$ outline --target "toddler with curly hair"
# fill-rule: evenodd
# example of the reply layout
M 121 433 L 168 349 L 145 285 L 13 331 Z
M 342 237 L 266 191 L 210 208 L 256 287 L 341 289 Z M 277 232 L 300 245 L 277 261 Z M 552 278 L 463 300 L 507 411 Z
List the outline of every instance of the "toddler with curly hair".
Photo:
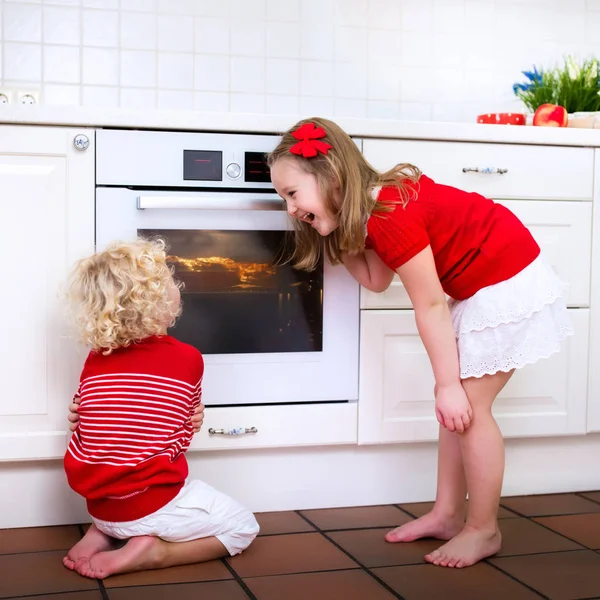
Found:
M 185 454 L 193 435 L 192 415 L 200 403 L 204 363 L 200 351 L 166 334 L 181 311 L 180 290 L 167 263 L 165 243 L 161 240 L 139 240 L 132 243 L 117 243 L 76 263 L 67 290 L 73 317 L 81 341 L 91 348 L 82 372 L 77 393 L 79 421 L 63 461 L 69 485 L 85 498 L 93 522 L 83 539 L 70 550 L 62 563 L 83 576 L 100 579 L 118 573 L 201 562 L 244 551 L 260 530 L 252 512 L 200 480 L 189 480 Z

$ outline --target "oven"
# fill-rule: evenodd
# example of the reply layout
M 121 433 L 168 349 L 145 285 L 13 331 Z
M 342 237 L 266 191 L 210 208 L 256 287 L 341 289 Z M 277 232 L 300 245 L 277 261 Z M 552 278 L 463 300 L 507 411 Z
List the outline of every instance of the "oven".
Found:
M 169 261 L 174 267 L 176 277 L 185 284 L 182 293 L 183 313 L 169 334 L 200 349 L 206 362 L 202 397 L 207 406 L 356 401 L 358 396 L 359 287 L 342 266 L 333 267 L 324 260 L 312 274 L 295 270 L 285 259 L 289 251 L 291 221 L 272 185 L 264 156 L 278 144 L 278 136 L 225 133 L 190 133 L 124 130 L 101 130 L 97 131 L 96 213 L 96 245 L 99 250 L 112 241 L 161 236 L 169 246 Z

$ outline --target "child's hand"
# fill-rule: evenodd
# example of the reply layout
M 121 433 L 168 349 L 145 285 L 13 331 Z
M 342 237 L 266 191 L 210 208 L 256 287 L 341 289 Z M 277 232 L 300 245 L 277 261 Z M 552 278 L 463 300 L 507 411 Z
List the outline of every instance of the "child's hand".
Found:
M 204 417 L 204 408 L 205 408 L 203 404 L 199 404 L 196 408 L 191 418 L 191 422 L 193 426 L 194 433 L 198 433 L 200 430 L 203 423 Z
M 462 385 L 460 382 L 448 386 L 440 387 L 436 386 L 435 395 L 435 409 L 438 422 L 444 427 L 452 432 L 463 433 L 469 426 L 473 416 L 472 408 Z
M 75 431 L 79 425 L 79 419 L 78 410 L 81 399 L 78 395 L 75 395 L 71 403 L 68 408 L 69 412 L 68 417 L 70 424 L 69 428 L 71 432 Z

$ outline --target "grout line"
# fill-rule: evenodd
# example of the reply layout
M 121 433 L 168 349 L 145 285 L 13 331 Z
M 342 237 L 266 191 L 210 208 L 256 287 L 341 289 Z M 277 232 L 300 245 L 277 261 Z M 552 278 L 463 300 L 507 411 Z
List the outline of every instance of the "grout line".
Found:
M 590 548 L 584 544 L 557 531 L 543 524 L 536 521 L 532 520 L 533 523 L 544 528 L 552 533 L 560 536 L 576 544 L 582 548 L 578 549 L 586 549 L 590 550 Z M 578 550 L 577 548 L 572 550 Z
M 417 515 L 412 513 L 398 504 L 393 504 L 393 505 L 405 514 L 415 519 L 417 519 L 420 517 Z
M 248 576 L 247 579 L 262 579 L 274 577 L 285 577 L 295 575 L 306 575 L 324 573 L 332 573 L 357 572 L 363 570 L 355 566 L 347 568 L 340 568 L 324 569 L 309 571 L 297 571 L 282 573 L 272 574 L 256 575 Z M 318 533 L 317 531 L 312 533 Z M 413 566 L 412 564 L 407 566 Z
M 582 513 L 566 514 L 544 515 L 527 516 L 514 509 L 503 506 L 508 510 L 510 510 L 521 517 L 527 519 L 532 523 L 543 528 L 548 531 L 576 544 L 581 548 L 570 549 L 572 550 L 556 551 L 557 552 L 564 552 L 582 550 L 594 550 L 584 544 L 561 533 L 556 531 L 545 525 L 535 520 L 536 519 L 554 517 L 562 517 L 585 514 L 599 514 L 597 513 Z M 525 555 L 540 554 L 545 554 L 549 552 L 543 552 L 539 553 L 529 553 Z M 516 554 L 511 556 L 517 556 Z
M 549 598 L 534 588 L 518 579 L 510 573 L 504 570 L 498 566 L 488 561 L 488 559 L 484 559 L 484 563 L 495 569 L 501 573 L 505 576 L 514 581 L 533 592 L 538 595 L 545 600 L 550 600 Z
M 584 495 L 584 494 L 589 493 L 596 493 L 592 491 L 593 492 L 574 492 L 575 495 L 585 500 L 587 500 L 596 504 L 600 505 L 600 500 L 595 500 Z
M 221 561 L 229 572 L 230 572 L 234 579 L 240 586 L 251 600 L 258 600 L 256 596 L 253 593 L 246 584 L 241 577 L 229 563 L 226 558 L 222 558 Z
M 123 50 L 121 42 L 122 32 L 122 15 L 123 11 L 120 0 L 118 0 L 117 5 L 117 42 L 116 46 L 117 54 L 117 65 L 118 69 L 117 76 L 117 106 L 121 108 L 122 86 L 122 74 L 123 54 Z M 83 102 L 83 96 L 82 98 L 82 104 Z
M 360 531 L 378 529 L 384 530 L 387 529 L 397 527 L 397 525 L 377 525 L 375 526 L 354 527 L 340 528 L 328 529 L 328 528 L 316 530 L 304 531 L 290 531 L 281 533 L 265 534 L 260 535 L 257 537 L 274 537 L 286 535 L 290 535 L 311 533 L 320 532 L 327 533 L 349 531 Z
M 105 586 L 102 580 L 97 580 L 102 598 L 104 600 L 110 600 L 110 598 Z
M 299 511 L 295 511 L 300 517 L 315 528 L 317 532 L 321 534 L 326 539 L 346 555 L 352 560 L 359 565 L 362 570 L 375 580 L 388 591 L 394 595 L 397 600 L 405 600 L 401 595 L 392 588 L 374 573 L 369 570 L 362 562 L 357 559 L 330 537 L 314 523 Z

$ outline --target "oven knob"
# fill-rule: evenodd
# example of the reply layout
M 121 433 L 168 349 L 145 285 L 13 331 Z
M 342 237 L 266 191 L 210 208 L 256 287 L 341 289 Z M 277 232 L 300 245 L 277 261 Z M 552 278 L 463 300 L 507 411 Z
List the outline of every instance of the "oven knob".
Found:
M 226 168 L 226 172 L 229 177 L 233 179 L 237 179 L 241 174 L 241 168 L 239 164 L 235 163 L 230 163 Z

